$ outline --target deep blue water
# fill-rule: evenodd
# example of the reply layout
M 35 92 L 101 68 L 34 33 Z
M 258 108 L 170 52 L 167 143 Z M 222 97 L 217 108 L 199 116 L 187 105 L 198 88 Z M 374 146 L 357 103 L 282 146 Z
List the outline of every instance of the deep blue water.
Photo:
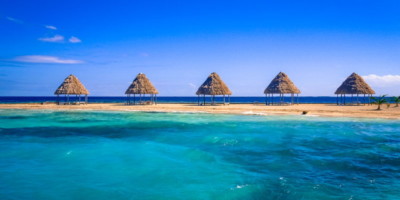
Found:
M 391 200 L 400 199 L 400 121 L 363 119 L 333 118 L 325 118 L 305 116 L 257 116 L 168 113 L 69 111 L 0 110 L 0 199 L 149 199 L 233 199 L 336 200 L 369 200 L 384 199 Z
M 52 102 L 50 101 L 56 102 L 57 98 L 53 96 L 51 97 L 0 97 L 0 103 L 27 103 L 48 102 Z M 191 97 L 157 97 L 158 102 L 165 103 L 197 103 L 198 99 L 196 96 Z M 300 96 L 298 102 L 301 103 L 336 103 L 338 98 L 334 97 L 304 97 Z M 126 97 L 105 97 L 89 96 L 89 102 L 98 103 L 119 103 L 126 102 Z M 231 103 L 255 103 L 253 102 L 264 103 L 265 101 L 265 97 L 231 97 L 230 99 Z M 217 97 L 215 101 L 223 102 L 222 97 Z M 284 101 L 289 102 L 291 101 L 290 97 L 286 97 Z M 274 97 L 274 102 L 279 102 L 278 97 Z M 206 100 L 210 102 L 210 97 L 207 97 Z M 359 97 L 359 101 L 362 102 L 363 98 Z M 347 102 L 351 102 L 351 98 L 348 98 Z M 355 97 L 352 101 L 356 101 Z M 145 97 L 144 100 L 149 98 Z M 61 98 L 62 101 L 65 98 Z M 225 99 L 228 100 L 228 98 Z

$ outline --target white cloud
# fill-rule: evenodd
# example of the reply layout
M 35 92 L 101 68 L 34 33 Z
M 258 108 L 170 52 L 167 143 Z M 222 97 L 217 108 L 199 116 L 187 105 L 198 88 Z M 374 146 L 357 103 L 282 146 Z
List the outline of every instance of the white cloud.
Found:
M 83 61 L 79 60 L 75 60 L 63 59 L 56 57 L 51 56 L 35 55 L 29 55 L 27 56 L 21 56 L 14 58 L 14 61 L 20 62 L 33 63 L 45 63 L 64 64 L 76 64 L 83 63 Z
M 375 74 L 369 74 L 371 75 L 362 76 L 367 82 L 373 86 L 382 87 L 386 87 L 393 86 L 397 85 L 400 86 L 400 75 L 384 75 L 380 76 Z
M 10 17 L 6 17 L 7 20 L 17 23 L 22 24 L 23 22 L 23 21 Z
M 69 38 L 69 42 L 72 43 L 80 43 L 81 41 L 79 38 L 72 36 Z
M 52 37 L 43 38 L 39 38 L 38 40 L 46 42 L 63 42 L 64 40 L 64 36 L 60 35 L 56 35 Z
M 55 30 L 56 30 L 58 29 L 54 26 L 48 25 L 43 26 L 48 29 Z

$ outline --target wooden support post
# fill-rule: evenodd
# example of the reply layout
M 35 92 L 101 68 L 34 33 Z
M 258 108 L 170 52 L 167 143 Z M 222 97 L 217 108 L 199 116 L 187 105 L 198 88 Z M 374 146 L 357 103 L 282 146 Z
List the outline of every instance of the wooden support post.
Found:
M 274 98 L 273 100 L 274 96 L 273 98 L 273 93 L 271 93 L 271 104 L 274 105 Z
M 346 94 L 343 94 L 343 105 L 346 105 Z
M 352 105 L 354 103 L 353 94 L 351 94 L 350 104 Z
M 297 106 L 299 103 L 299 94 L 297 92 Z
M 291 103 L 293 106 L 294 102 L 294 94 L 292 92 L 291 97 Z
M 356 97 L 357 105 L 361 104 L 360 103 L 359 100 L 359 96 L 358 92 Z
M 363 103 L 364 101 L 364 107 L 366 104 L 366 94 L 364 94 Z

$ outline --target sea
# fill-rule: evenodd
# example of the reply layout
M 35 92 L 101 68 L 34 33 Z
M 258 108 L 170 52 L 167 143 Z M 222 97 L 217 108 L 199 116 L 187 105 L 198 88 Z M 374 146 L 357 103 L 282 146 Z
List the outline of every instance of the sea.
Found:
M 0 96 L 0 103 L 30 103 L 53 102 L 57 102 L 57 97 L 53 96 L 35 96 L 31 97 L 21 96 L 14 97 L 10 96 Z M 320 96 L 316 97 L 308 96 L 301 96 L 293 99 L 295 103 L 307 103 L 311 104 L 330 103 L 337 103 L 337 97 L 329 96 Z M 164 103 L 198 103 L 199 100 L 203 101 L 202 97 L 198 98 L 197 96 L 185 97 L 171 97 L 161 96 L 157 98 L 157 102 Z M 88 96 L 88 101 L 94 103 L 123 103 L 127 101 L 127 97 L 123 96 L 115 97 Z M 225 96 L 225 101 L 229 101 L 232 103 L 266 103 L 266 97 L 239 97 L 235 96 L 229 98 Z M 358 99 L 355 97 L 347 97 L 347 102 L 368 102 L 368 98 L 364 99 L 361 95 Z M 278 102 L 282 101 L 286 102 L 290 102 L 292 101 L 291 97 L 287 96 L 282 100 L 278 99 L 280 98 L 276 96 L 272 99 L 273 102 Z M 223 102 L 223 97 L 219 96 L 215 97 L 215 102 Z M 143 101 L 151 99 L 147 96 L 142 98 Z M 70 100 L 77 100 L 77 98 L 71 95 Z M 211 102 L 211 97 L 206 97 L 206 101 Z M 64 97 L 60 97 L 59 100 L 64 101 L 67 99 Z M 140 100 L 140 98 L 136 96 L 136 100 Z M 81 98 L 82 101 L 84 98 Z
M 344 118 L 329 118 L 314 116 L 234 115 L 224 114 L 140 112 L 27 110 L 18 110 L 0 109 L 0 199 L 36 199 L 40 200 L 53 199 L 62 200 L 85 199 L 107 200 L 138 199 L 143 200 L 187 199 L 212 200 L 216 199 L 237 200 L 269 199 L 286 200 L 400 200 L 400 120 Z M 43 101 L 39 97 L 28 101 Z M 111 102 L 123 100 L 118 97 Z

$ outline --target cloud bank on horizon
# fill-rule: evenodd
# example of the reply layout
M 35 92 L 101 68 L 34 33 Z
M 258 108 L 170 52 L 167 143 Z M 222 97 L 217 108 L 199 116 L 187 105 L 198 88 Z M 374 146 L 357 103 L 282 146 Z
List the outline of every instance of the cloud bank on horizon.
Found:
M 372 74 L 368 75 L 362 76 L 366 81 L 372 85 L 381 87 L 390 86 L 400 86 L 400 75 L 390 75 L 392 74 L 386 75 L 381 75 Z
M 362 76 L 367 83 L 376 90 L 377 94 L 383 95 L 384 94 L 395 95 L 399 96 L 400 91 L 400 75 L 394 75 L 390 74 L 386 75 L 381 75 L 372 74 L 368 75 Z M 399 91 L 397 94 L 392 91 Z
M 367 83 L 374 89 L 378 96 L 379 95 L 383 95 L 396 96 L 400 96 L 400 89 L 399 91 L 400 85 L 400 75 L 391 74 L 383 75 L 370 74 L 368 75 L 362 76 Z

